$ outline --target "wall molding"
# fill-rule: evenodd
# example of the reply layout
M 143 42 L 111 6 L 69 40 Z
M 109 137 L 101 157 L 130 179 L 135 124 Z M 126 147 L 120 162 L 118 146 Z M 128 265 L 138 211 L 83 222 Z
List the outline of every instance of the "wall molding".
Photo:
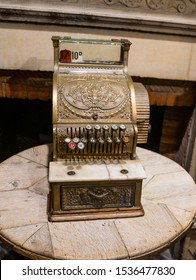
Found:
M 5 0 L 0 2 L 0 22 L 19 23 L 23 23 L 44 24 L 51 25 L 70 26 L 121 30 L 143 32 L 147 32 L 196 37 L 196 0 L 111 0 L 97 0 L 93 1 L 87 0 L 55 0 L 24 1 L 18 0 L 7 1 Z
M 182 0 L 104 0 L 105 3 L 110 6 L 117 5 L 117 4 L 129 8 L 135 9 L 140 9 L 162 11 L 177 14 L 185 14 L 190 15 L 190 16 L 195 14 L 196 16 L 196 0 L 186 0 L 188 1 Z

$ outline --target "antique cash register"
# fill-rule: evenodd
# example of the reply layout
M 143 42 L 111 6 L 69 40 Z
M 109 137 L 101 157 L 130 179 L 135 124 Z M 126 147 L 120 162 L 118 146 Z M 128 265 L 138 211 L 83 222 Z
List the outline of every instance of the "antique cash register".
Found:
M 49 221 L 66 221 L 92 219 L 124 217 L 133 217 L 145 214 L 141 204 L 142 180 L 146 177 L 145 172 L 136 153 L 136 145 L 147 141 L 149 121 L 149 104 L 147 91 L 141 83 L 133 83 L 131 77 L 127 74 L 128 54 L 131 43 L 127 40 L 92 40 L 52 37 L 54 49 L 53 103 L 53 161 L 50 162 L 49 173 L 50 190 L 49 195 Z

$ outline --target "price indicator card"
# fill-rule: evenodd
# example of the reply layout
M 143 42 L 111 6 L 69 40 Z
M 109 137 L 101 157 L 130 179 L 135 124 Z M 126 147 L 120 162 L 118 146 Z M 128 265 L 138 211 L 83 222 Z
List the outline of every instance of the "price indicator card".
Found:
M 62 39 L 60 40 L 59 57 L 59 62 L 66 64 L 91 64 L 93 63 L 97 65 L 101 64 L 110 65 L 119 65 L 123 63 L 122 58 L 122 45 L 120 42 L 106 41 L 94 41 L 94 42 L 86 40 L 68 40 Z

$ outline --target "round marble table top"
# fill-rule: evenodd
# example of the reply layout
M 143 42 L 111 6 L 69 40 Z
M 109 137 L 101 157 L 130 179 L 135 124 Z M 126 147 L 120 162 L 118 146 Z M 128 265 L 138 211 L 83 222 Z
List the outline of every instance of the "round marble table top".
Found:
M 145 216 L 134 218 L 108 219 L 68 222 L 49 222 L 47 212 L 49 184 L 48 181 L 48 166 L 50 159 L 50 145 L 42 145 L 24 151 L 6 160 L 0 164 L 0 238 L 10 245 L 18 252 L 33 259 L 130 259 L 143 258 L 148 255 L 153 254 L 166 248 L 173 242 L 184 234 L 189 228 L 194 221 L 196 210 L 196 187 L 194 182 L 190 175 L 180 166 L 171 160 L 153 152 L 141 148 L 137 148 L 137 154 L 147 174 L 147 178 L 143 181 L 142 202 L 145 212 Z

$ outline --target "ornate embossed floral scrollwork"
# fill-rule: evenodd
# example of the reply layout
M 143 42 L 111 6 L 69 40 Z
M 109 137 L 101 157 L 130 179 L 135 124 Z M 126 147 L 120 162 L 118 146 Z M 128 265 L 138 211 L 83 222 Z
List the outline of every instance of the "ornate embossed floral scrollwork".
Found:
M 118 0 L 104 0 L 105 3 L 109 5 L 112 5 L 118 2 Z
M 126 6 L 129 7 L 137 7 L 141 6 L 141 5 L 143 1 L 144 0 L 121 0 L 120 2 Z
M 181 0 L 174 0 L 173 2 L 172 0 L 170 4 L 169 2 L 168 8 L 172 8 L 174 11 L 174 9 L 179 13 L 185 13 L 187 9 L 187 6 L 185 2 Z
M 128 8 L 140 8 L 146 10 L 146 8 L 148 8 L 152 10 L 162 10 L 165 12 L 179 13 L 190 14 L 194 14 L 196 11 L 195 7 L 196 3 L 196 0 L 186 0 L 188 1 L 182 0 L 174 0 L 168 1 L 170 0 L 104 0 L 104 1 L 107 5 L 111 5 L 120 4 L 125 6 Z
M 60 83 L 59 90 L 64 105 L 69 111 L 77 116 L 88 118 L 93 114 L 96 113 L 101 117 L 105 117 L 114 115 L 121 111 L 127 103 L 129 98 L 128 93 L 127 83 L 123 76 L 118 77 L 110 75 L 81 75 L 72 76 L 68 76 Z
M 105 3 L 109 5 L 112 5 L 118 3 L 118 2 L 127 7 L 137 7 L 141 6 L 141 5 L 143 1 L 144 0 L 105 0 Z
M 134 194 L 135 186 L 129 186 L 122 184 L 117 184 L 113 186 L 107 187 L 100 183 L 100 186 L 93 185 L 93 187 L 89 187 L 85 185 L 80 187 L 62 187 L 62 209 L 65 210 L 90 208 L 111 207 L 121 207 L 125 205 L 129 207 L 133 205 Z
M 186 9 L 186 5 L 183 1 L 177 5 L 177 11 L 180 13 L 184 13 Z
M 153 9 L 157 10 L 155 9 L 159 9 L 163 7 L 164 7 L 165 3 L 166 5 L 167 0 L 146 0 L 146 3 L 149 8 Z

